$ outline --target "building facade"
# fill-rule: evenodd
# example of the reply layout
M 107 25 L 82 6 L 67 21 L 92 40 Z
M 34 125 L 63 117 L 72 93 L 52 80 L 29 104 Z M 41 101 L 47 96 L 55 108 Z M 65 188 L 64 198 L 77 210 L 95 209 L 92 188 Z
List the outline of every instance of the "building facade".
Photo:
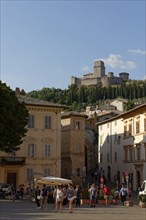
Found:
M 141 185 L 142 181 L 146 179 L 146 104 L 137 107 L 127 112 L 115 117 L 105 121 L 97 123 L 99 135 L 98 150 L 99 166 L 103 168 L 106 177 L 108 181 L 117 181 L 121 184 L 123 182 L 130 186 L 135 190 Z
M 62 163 L 61 170 L 61 176 L 65 178 L 70 178 L 77 180 L 77 179 L 82 180 L 84 173 L 83 174 L 85 167 L 85 121 L 86 115 L 75 112 L 67 112 L 62 114 L 61 115 L 61 165 Z
M 21 101 L 24 101 L 29 112 L 28 129 L 26 136 L 24 137 L 22 145 L 20 146 L 20 150 L 10 155 L 3 152 L 0 153 L 0 182 L 13 184 L 17 187 L 22 184 L 26 186 L 30 183 L 32 186 L 34 183 L 34 178 L 41 176 L 46 176 L 50 175 L 55 176 L 61 176 L 61 111 L 63 110 L 63 106 L 33 99 L 25 96 L 20 96 L 17 98 Z

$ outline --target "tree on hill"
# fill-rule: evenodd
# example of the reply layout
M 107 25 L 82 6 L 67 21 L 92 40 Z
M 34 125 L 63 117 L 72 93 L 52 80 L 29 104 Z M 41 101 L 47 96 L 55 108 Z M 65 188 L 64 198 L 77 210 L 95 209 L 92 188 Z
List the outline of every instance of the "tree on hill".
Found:
M 3 84 L 0 80 L 0 151 L 3 151 L 9 153 L 14 152 L 20 149 L 19 145 L 23 142 L 22 139 L 27 131 L 28 130 L 24 127 L 27 125 L 28 121 L 28 112 L 26 108 L 24 103 L 20 103 L 17 98 L 15 92 L 8 87 L 4 82 Z
M 135 106 L 134 102 L 131 100 L 129 100 L 127 104 L 125 106 L 125 110 L 128 111 L 134 108 Z
M 115 99 L 119 97 L 124 98 L 129 100 L 140 99 L 146 97 L 146 81 L 130 81 L 120 85 L 115 85 L 107 87 L 103 87 L 100 85 L 88 87 L 84 86 L 79 87 L 79 88 L 74 85 L 69 86 L 67 90 L 64 90 L 52 88 L 44 88 L 41 90 L 37 91 L 33 91 L 27 94 L 30 96 L 34 98 L 43 99 L 41 100 L 46 100 L 49 102 L 55 102 L 55 103 L 68 105 L 72 107 L 72 111 L 75 107 L 76 106 L 78 110 L 82 105 L 84 106 L 97 103 L 99 100 L 104 101 L 108 99 Z

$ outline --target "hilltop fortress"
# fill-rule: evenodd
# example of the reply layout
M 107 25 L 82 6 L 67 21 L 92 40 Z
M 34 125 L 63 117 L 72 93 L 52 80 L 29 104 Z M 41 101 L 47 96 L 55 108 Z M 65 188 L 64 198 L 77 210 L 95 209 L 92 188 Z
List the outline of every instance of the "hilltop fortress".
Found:
M 103 88 L 104 87 L 108 87 L 112 85 L 116 85 L 121 84 L 126 80 L 129 80 L 129 73 L 124 72 L 120 73 L 119 72 L 119 77 L 116 76 L 115 77 L 113 72 L 108 72 L 107 76 L 105 73 L 105 69 L 104 62 L 100 60 L 94 62 L 94 68 L 93 73 L 84 74 L 82 78 L 78 78 L 73 76 L 71 78 L 71 85 L 76 85 L 78 87 L 85 85 L 83 86 L 95 86 L 102 83 Z

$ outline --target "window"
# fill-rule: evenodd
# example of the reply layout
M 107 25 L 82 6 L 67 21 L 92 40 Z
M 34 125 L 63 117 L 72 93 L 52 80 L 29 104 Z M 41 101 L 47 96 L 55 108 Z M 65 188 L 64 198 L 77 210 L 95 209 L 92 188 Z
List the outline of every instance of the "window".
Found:
M 129 124 L 129 136 L 133 135 L 132 134 L 132 124 Z
M 29 157 L 34 157 L 36 154 L 36 146 L 33 144 L 28 144 L 28 148 L 27 155 Z
M 80 153 L 80 144 L 76 144 L 76 148 L 75 151 L 76 153 Z
M 133 159 L 135 162 L 136 158 L 136 149 L 134 144 L 133 146 Z
M 136 134 L 140 132 L 140 121 L 137 121 L 136 124 Z
M 133 152 L 132 148 L 129 149 L 130 153 L 130 160 L 132 163 L 133 159 Z
M 115 127 L 117 124 L 117 120 L 115 120 Z
M 115 152 L 115 162 L 117 162 L 117 152 Z
M 137 146 L 137 160 L 140 160 L 140 146 Z
M 128 159 L 128 148 L 126 146 L 124 150 L 125 156 L 125 161 L 129 160 Z
M 109 133 L 107 136 L 107 143 L 109 143 Z
M 16 156 L 16 152 L 12 152 L 7 154 L 11 157 L 15 157 Z
M 50 176 L 51 175 L 50 170 L 50 168 L 48 168 L 44 170 L 44 176 Z
M 51 116 L 45 116 L 45 129 L 51 129 Z
M 28 128 L 34 128 L 34 115 L 29 115 L 28 120 Z
M 117 143 L 117 133 L 115 131 L 114 142 L 115 143 Z
M 77 121 L 75 123 L 75 130 L 79 130 L 80 128 L 80 123 L 81 122 Z
M 124 137 L 126 137 L 127 131 L 127 125 L 124 125 Z
M 27 171 L 27 175 L 26 173 L 27 177 L 26 176 L 27 180 L 28 181 L 33 181 L 33 177 L 34 177 L 33 173 L 33 169 L 32 168 L 28 168 Z
M 109 162 L 109 153 L 107 153 L 107 162 Z
M 45 146 L 45 150 L 44 154 L 45 152 L 45 157 L 50 157 L 51 153 L 51 146 L 48 144 L 46 144 Z
M 102 164 L 103 158 L 103 154 L 101 152 L 100 157 L 100 161 Z
M 117 142 L 119 145 L 121 142 L 121 136 L 119 134 Z
M 107 128 L 109 128 L 109 123 L 107 123 Z
M 77 170 L 77 176 L 80 176 L 80 168 L 75 169 Z

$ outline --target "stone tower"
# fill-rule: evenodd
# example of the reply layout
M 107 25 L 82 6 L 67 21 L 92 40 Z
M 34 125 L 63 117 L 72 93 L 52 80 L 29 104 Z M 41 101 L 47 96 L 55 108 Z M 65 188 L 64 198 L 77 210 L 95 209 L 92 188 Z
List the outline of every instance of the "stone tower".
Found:
M 100 60 L 99 61 L 95 61 L 94 64 L 94 74 L 93 72 L 94 76 L 95 77 L 104 77 L 105 75 L 105 71 L 104 62 Z

